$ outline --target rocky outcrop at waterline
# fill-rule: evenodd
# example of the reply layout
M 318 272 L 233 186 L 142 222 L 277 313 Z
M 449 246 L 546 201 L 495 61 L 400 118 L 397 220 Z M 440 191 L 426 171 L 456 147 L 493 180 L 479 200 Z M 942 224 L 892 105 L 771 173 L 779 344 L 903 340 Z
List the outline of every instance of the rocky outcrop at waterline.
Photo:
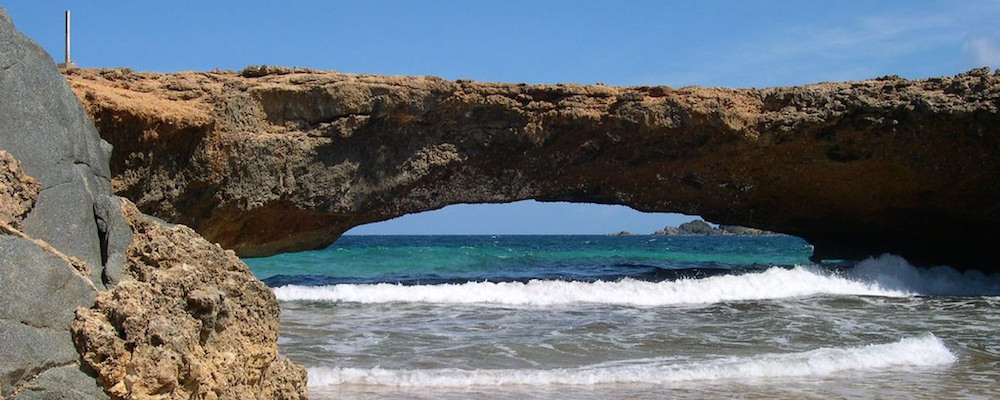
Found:
M 277 344 L 280 309 L 272 291 L 254 277 L 234 253 L 206 241 L 186 226 L 165 224 L 144 216 L 127 199 L 119 209 L 133 236 L 127 251 L 127 262 L 123 278 L 110 290 L 100 293 L 93 308 L 78 309 L 71 330 L 84 364 L 96 372 L 97 379 L 113 398 L 143 398 L 160 394 L 172 399 L 298 399 L 305 393 L 305 370 L 278 354 Z
M 717 227 L 712 226 L 703 220 L 699 219 L 683 223 L 676 227 L 666 227 L 653 233 L 653 235 L 662 236 L 773 236 L 778 234 L 754 228 L 726 225 L 721 225 Z
M 112 167 L 114 192 L 134 200 L 142 211 L 192 227 L 205 237 L 248 257 L 326 246 L 351 227 L 457 203 L 496 203 L 528 199 L 627 205 L 639 210 L 700 215 L 714 223 L 744 226 L 799 236 L 814 244 L 816 259 L 861 257 L 886 252 L 900 254 L 915 262 L 993 269 L 992 236 L 1000 227 L 1000 76 L 984 68 L 955 76 L 911 81 L 892 76 L 865 81 L 763 89 L 636 87 L 567 84 L 536 85 L 448 81 L 439 78 L 359 75 L 260 66 L 237 72 L 138 73 L 125 69 L 68 71 L 67 78 L 106 139 L 115 145 Z
M 305 394 L 305 371 L 277 354 L 278 306 L 273 295 L 232 252 L 203 240 L 185 226 L 171 226 L 138 212 L 131 203 L 111 194 L 110 145 L 102 139 L 53 62 L 39 46 L 16 31 L 6 11 L 0 8 L 0 398 L 22 400 L 136 398 L 187 399 L 302 398 Z

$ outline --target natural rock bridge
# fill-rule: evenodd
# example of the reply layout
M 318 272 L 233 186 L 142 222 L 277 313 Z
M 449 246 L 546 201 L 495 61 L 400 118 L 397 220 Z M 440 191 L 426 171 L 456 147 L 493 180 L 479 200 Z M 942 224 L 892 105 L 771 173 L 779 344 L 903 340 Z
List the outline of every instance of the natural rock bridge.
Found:
M 1000 74 L 983 69 L 952 77 L 910 81 L 891 76 L 867 81 L 764 89 L 740 89 L 501 84 L 443 80 L 431 77 L 392 77 L 261 67 L 235 72 L 136 73 L 129 70 L 72 70 L 66 76 L 104 137 L 115 146 L 111 164 L 114 191 L 135 201 L 142 211 L 188 226 L 243 256 L 257 256 L 326 246 L 351 227 L 457 203 L 509 202 L 528 199 L 628 205 L 641 211 L 674 212 L 700 215 L 712 222 L 761 228 L 803 237 L 815 246 L 815 259 L 856 258 L 889 251 L 917 262 L 996 271 L 994 240 L 1000 227 Z

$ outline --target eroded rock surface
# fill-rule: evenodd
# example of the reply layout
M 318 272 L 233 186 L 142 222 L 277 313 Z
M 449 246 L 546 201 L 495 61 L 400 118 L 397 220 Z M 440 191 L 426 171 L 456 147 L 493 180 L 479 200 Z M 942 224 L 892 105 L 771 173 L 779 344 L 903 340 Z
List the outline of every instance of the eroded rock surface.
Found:
M 250 398 L 302 398 L 305 394 L 305 372 L 277 354 L 278 304 L 272 295 L 234 255 L 206 242 L 184 226 L 162 227 L 112 195 L 108 163 L 111 147 L 100 136 L 50 57 L 39 46 L 16 31 L 4 9 L 0 8 L 0 398 L 19 400 L 48 399 L 165 398 L 233 399 Z M 105 365 L 124 366 L 122 371 Z
M 22 222 L 34 205 L 37 198 L 40 185 L 37 180 L 23 173 L 19 162 L 8 152 L 0 149 L 0 223 L 6 224 L 15 229 L 23 229 Z
M 644 211 L 677 212 L 700 215 L 714 223 L 752 227 L 803 237 L 815 245 L 815 258 L 857 258 L 884 252 L 899 253 L 912 261 L 981 269 L 995 269 L 991 238 L 1000 225 L 1000 75 L 983 69 L 956 76 L 911 81 L 892 76 L 866 81 L 764 89 L 742 89 L 500 84 L 413 77 L 372 76 L 261 67 L 235 72 L 138 73 L 128 70 L 76 70 L 66 76 L 103 134 L 118 149 L 112 160 L 114 192 L 133 199 L 142 211 L 193 227 L 207 238 L 248 257 L 323 247 L 354 226 L 457 203 L 510 202 L 524 199 L 622 204 Z
M 73 335 L 87 365 L 97 371 L 100 381 L 115 398 L 144 398 L 160 395 L 173 399 L 293 399 L 303 397 L 306 371 L 278 355 L 277 340 L 280 309 L 272 292 L 252 275 L 247 267 L 233 253 L 208 242 L 184 225 L 169 226 L 144 216 L 127 201 L 123 208 L 125 219 L 136 234 L 128 250 L 124 279 L 111 290 L 101 293 L 94 308 L 78 310 Z

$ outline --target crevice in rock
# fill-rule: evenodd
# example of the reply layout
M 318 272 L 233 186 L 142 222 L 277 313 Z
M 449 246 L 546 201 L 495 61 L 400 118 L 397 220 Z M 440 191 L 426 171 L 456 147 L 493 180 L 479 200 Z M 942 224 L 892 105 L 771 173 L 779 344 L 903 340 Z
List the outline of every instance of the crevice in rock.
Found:
M 63 363 L 56 363 L 49 365 L 45 368 L 32 373 L 30 377 L 22 378 L 21 384 L 14 387 L 10 394 L 9 398 L 13 398 L 30 391 L 44 391 L 49 388 L 40 387 L 36 388 L 30 387 L 37 382 L 40 377 L 51 370 L 59 368 L 74 367 L 78 369 L 86 375 L 97 380 L 97 375 L 92 368 L 88 367 L 82 360 L 76 360 Z M 73 390 L 74 394 L 82 394 L 74 390 Z
M 109 222 L 105 220 L 103 216 L 98 213 L 95 204 L 95 209 L 93 214 L 97 228 L 97 236 L 99 240 L 101 263 L 102 268 L 107 266 L 109 254 L 109 241 L 108 234 L 109 236 L 108 228 Z M 102 277 L 105 275 L 102 271 Z
M 20 379 L 21 384 L 13 388 L 8 398 L 13 398 L 24 392 L 25 389 L 37 380 L 39 376 L 52 369 L 70 366 L 77 366 L 81 364 L 77 361 L 71 361 L 61 364 L 57 363 L 45 364 L 41 365 L 39 369 L 24 370 L 27 374 L 27 370 L 32 372 L 26 378 L 24 374 Z
M 45 326 L 33 324 L 27 321 L 12 319 L 4 318 L 0 317 L 0 320 L 6 321 L 15 322 L 20 324 L 31 328 L 49 331 L 56 332 L 61 332 L 65 331 L 65 328 L 56 328 Z
M 74 183 L 73 182 L 73 178 L 68 178 L 70 179 L 60 181 L 53 183 L 47 184 L 43 183 L 43 186 L 39 189 L 39 193 L 43 192 L 56 187 Z
M 5 73 L 11 69 L 19 63 L 19 59 L 11 58 L 11 62 L 9 64 L 0 66 L 0 67 Z M 7 40 L 3 41 L 2 45 L 0 47 L 7 49 L 14 47 L 12 44 L 14 41 L 12 37 L 8 36 Z
M 102 178 L 110 178 L 104 176 L 100 174 L 101 169 L 96 169 L 89 163 L 86 161 L 77 160 L 73 161 L 73 166 L 84 166 L 88 171 L 92 172 L 96 176 Z

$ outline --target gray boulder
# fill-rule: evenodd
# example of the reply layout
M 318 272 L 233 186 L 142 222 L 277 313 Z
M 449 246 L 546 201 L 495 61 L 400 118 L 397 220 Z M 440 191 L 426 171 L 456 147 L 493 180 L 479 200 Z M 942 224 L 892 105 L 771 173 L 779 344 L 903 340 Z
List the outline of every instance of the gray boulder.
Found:
M 39 46 L 16 30 L 5 10 L 0 9 L 0 148 L 9 152 L 20 162 L 25 173 L 40 181 L 41 188 L 36 205 L 24 221 L 24 232 L 35 238 L 44 240 L 67 255 L 81 259 L 91 265 L 99 278 L 102 252 L 94 210 L 95 197 L 102 194 L 110 194 L 109 144 L 101 139 L 89 118 L 48 54 Z M 98 278 L 94 284 L 102 285 Z
M 97 383 L 77 366 L 64 366 L 50 369 L 39 375 L 35 380 L 24 386 L 20 392 L 11 399 L 13 400 L 88 400 L 107 397 Z
M 131 240 L 131 230 L 124 223 L 118 199 L 110 196 L 109 144 L 101 138 L 49 55 L 35 43 L 16 31 L 6 11 L 0 7 L 0 154 L 4 167 L 0 171 L 0 242 L 0 397 L 19 399 L 104 399 L 108 397 L 97 385 L 94 377 L 83 370 L 70 331 L 77 307 L 91 308 L 100 290 L 120 276 L 126 248 Z
M 7 398 L 16 391 L 20 391 L 34 380 L 36 376 L 52 368 L 74 363 L 79 356 L 66 330 L 35 327 L 18 322 L 0 318 L 0 378 L 0 397 Z M 65 387 L 79 387 L 93 384 L 94 378 L 90 378 Z
M 96 287 L 80 274 L 71 264 L 29 240 L 17 236 L 3 235 L 0 239 L 0 319 L 15 321 L 34 327 L 50 329 L 64 329 L 70 325 L 74 319 L 74 313 L 77 307 L 90 307 L 97 295 Z

